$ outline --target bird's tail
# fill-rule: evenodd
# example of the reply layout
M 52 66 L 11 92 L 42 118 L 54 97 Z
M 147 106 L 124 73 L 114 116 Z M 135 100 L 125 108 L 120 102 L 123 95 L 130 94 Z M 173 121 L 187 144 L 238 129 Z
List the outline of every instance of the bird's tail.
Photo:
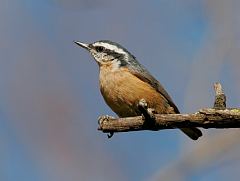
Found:
M 191 139 L 196 140 L 200 137 L 202 136 L 202 132 L 197 128 L 181 128 L 181 132 L 182 130 L 186 135 L 190 137 Z

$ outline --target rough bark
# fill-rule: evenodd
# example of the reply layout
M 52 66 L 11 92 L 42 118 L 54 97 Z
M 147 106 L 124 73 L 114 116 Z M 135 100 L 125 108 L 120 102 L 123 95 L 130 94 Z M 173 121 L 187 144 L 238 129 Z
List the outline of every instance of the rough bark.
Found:
M 207 129 L 210 128 L 240 128 L 240 108 L 226 108 L 226 97 L 223 91 L 220 83 L 214 83 L 215 96 L 214 107 L 202 109 L 195 113 L 187 114 L 154 114 L 154 110 L 148 107 L 146 102 L 142 99 L 139 103 L 139 109 L 142 113 L 142 116 L 131 117 L 121 118 L 115 118 L 108 116 L 103 116 L 99 118 L 99 130 L 105 133 L 122 132 L 137 131 L 144 130 L 148 130 L 155 131 L 165 129 L 186 128 L 195 127 L 199 127 Z

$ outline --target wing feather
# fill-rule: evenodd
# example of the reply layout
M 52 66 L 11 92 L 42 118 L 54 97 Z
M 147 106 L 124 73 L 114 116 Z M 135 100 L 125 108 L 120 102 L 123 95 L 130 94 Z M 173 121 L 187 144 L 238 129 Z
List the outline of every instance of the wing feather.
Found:
M 170 106 L 174 108 L 175 113 L 180 113 L 177 107 L 174 103 L 170 96 L 169 95 L 163 87 L 158 80 L 157 80 L 149 73 L 145 67 L 144 67 L 139 63 L 135 60 L 134 61 L 134 66 L 132 65 L 128 65 L 128 70 L 129 68 L 130 72 L 143 81 L 148 83 L 149 84 L 164 97 L 169 104 Z

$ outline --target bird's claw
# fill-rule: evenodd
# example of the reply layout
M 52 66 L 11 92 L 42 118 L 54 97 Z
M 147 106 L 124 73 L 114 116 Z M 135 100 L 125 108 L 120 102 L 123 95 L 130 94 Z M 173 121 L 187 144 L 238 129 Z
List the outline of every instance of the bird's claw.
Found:
M 138 103 L 138 107 L 141 113 L 142 113 L 142 117 L 147 120 L 155 120 L 155 116 L 154 114 L 156 113 L 155 109 L 151 108 L 148 107 L 148 104 L 145 99 L 141 99 Z

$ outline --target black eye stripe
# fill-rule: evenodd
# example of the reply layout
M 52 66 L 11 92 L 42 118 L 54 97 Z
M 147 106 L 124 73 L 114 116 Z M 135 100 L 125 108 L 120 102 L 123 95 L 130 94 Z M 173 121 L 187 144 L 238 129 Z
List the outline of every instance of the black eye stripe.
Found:
M 93 48 L 99 53 L 103 52 L 106 53 L 106 54 L 114 57 L 117 58 L 124 56 L 123 54 L 113 51 L 115 50 L 108 49 L 103 46 L 97 45 L 99 46 L 94 46 Z
M 97 52 L 102 52 L 106 49 L 102 46 L 96 46 L 95 49 Z
M 114 51 L 115 50 L 106 49 L 103 51 L 110 55 L 114 56 L 118 56 L 121 55 L 121 54 Z

